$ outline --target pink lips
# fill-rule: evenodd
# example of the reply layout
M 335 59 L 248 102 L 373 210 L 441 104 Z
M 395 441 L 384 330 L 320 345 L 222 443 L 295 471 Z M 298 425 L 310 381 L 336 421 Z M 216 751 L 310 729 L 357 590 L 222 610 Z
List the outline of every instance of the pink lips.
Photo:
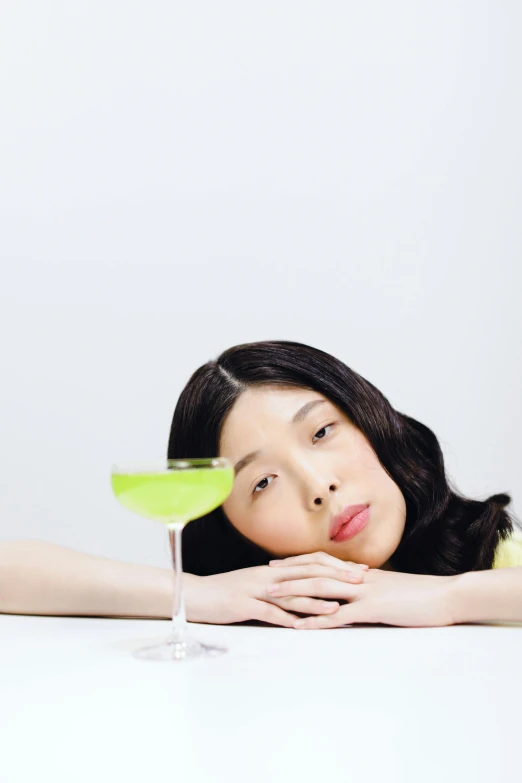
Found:
M 330 527 L 329 535 L 330 539 L 340 543 L 350 539 L 359 533 L 367 524 L 369 517 L 369 504 L 359 504 L 346 507 L 341 513 L 333 517 L 332 523 Z

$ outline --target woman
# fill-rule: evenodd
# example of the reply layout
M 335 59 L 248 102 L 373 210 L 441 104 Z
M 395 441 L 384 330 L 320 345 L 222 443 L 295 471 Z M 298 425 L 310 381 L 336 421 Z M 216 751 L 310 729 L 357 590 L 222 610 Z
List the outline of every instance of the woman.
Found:
M 426 426 L 393 409 L 387 399 L 371 384 L 340 361 L 318 349 L 286 340 L 237 345 L 196 370 L 183 391 L 174 412 L 168 447 L 168 458 L 224 455 L 234 463 L 236 475 L 233 491 L 221 508 L 187 526 L 183 537 L 184 583 L 189 621 L 226 623 L 256 619 L 290 627 L 329 627 L 355 622 L 379 622 L 397 625 L 446 625 L 469 620 L 522 620 L 522 568 L 508 572 L 507 566 L 522 566 L 522 538 L 505 509 L 511 498 L 501 493 L 482 501 L 464 498 L 448 483 L 438 439 Z M 169 616 L 172 581 L 162 569 L 152 569 L 95 558 L 37 542 L 13 542 L 0 551 L 0 610 L 47 614 L 101 614 L 107 616 Z

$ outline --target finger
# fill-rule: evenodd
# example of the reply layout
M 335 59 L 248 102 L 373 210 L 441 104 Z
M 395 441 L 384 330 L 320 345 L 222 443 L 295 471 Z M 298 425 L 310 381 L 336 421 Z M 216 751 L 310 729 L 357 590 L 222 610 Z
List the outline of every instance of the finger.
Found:
M 371 613 L 364 601 L 358 601 L 339 608 L 335 615 L 326 615 L 301 618 L 293 623 L 293 627 L 297 629 L 316 629 L 340 627 L 357 623 L 374 623 Z
M 254 619 L 280 626 L 292 628 L 295 620 L 299 619 L 297 616 L 280 608 L 274 604 L 263 601 L 257 600 L 255 612 L 251 618 Z
M 311 578 L 298 580 L 291 580 L 277 583 L 267 586 L 266 591 L 269 595 L 278 597 L 291 595 L 298 596 L 310 596 L 318 598 L 327 598 L 351 600 L 360 595 L 360 590 L 365 586 L 345 583 L 339 580 L 322 577 Z
M 289 609 L 292 611 L 310 615 L 332 614 L 338 610 L 340 605 L 337 601 L 329 601 L 316 599 L 308 597 L 294 596 L 277 599 L 277 604 L 284 609 Z
M 361 564 L 350 561 L 345 561 L 323 552 L 317 552 L 301 555 L 293 556 L 282 559 L 277 559 L 269 561 L 269 565 L 275 567 L 301 565 L 314 564 L 318 564 L 338 568 L 354 568 L 360 570 L 368 570 L 369 566 L 365 564 Z
M 301 565 L 291 566 L 287 568 L 280 568 L 274 571 L 274 579 L 278 582 L 299 579 L 317 577 L 329 577 L 335 579 L 357 583 L 364 581 L 364 572 L 337 568 L 317 564 L 317 562 L 309 565 Z

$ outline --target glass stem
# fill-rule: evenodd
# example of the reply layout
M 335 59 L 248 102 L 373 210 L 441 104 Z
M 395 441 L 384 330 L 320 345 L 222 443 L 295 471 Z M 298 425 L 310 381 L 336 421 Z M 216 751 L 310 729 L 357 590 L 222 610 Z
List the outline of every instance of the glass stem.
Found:
M 173 599 L 172 632 L 169 641 L 176 643 L 183 642 L 187 634 L 187 628 L 183 590 L 183 580 L 181 536 L 184 525 L 183 523 L 174 523 L 168 526 L 173 566 L 174 570 L 174 592 Z

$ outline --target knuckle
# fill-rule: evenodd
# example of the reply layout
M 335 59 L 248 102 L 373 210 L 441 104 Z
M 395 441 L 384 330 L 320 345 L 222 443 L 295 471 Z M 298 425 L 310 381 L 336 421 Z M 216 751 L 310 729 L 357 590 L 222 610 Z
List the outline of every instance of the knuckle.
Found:
M 280 616 L 278 611 L 276 607 L 269 606 L 265 614 L 265 618 L 267 622 L 273 623 L 280 623 Z
M 328 589 L 329 583 L 328 579 L 324 577 L 319 577 L 314 580 L 315 581 L 315 585 L 314 586 L 320 591 L 324 591 Z
M 257 619 L 263 621 L 267 621 L 270 611 L 271 606 L 267 603 L 260 603 L 257 613 Z
M 305 611 L 309 612 L 310 614 L 321 615 L 332 610 L 333 604 L 329 604 L 327 605 L 321 600 L 311 598 L 308 601 Z
M 315 564 L 310 566 L 302 576 L 303 579 L 313 579 L 320 578 L 324 573 L 324 566 L 319 565 Z
M 273 603 L 280 607 L 284 609 L 288 609 L 290 608 L 295 609 L 298 602 L 298 598 L 294 596 L 286 596 L 279 599 L 273 599 Z
M 308 607 L 307 599 L 302 597 L 293 596 L 288 598 L 288 602 L 286 606 L 293 611 L 301 612 L 305 612 Z
M 318 611 L 322 601 L 313 598 L 307 597 L 303 597 L 300 602 L 301 611 L 310 611 L 314 612 Z
M 265 622 L 277 625 L 285 625 L 289 623 L 289 617 L 287 617 L 285 611 L 281 609 L 274 605 L 267 604 L 265 608 L 263 608 L 262 615 L 259 619 Z
M 280 621 L 278 616 L 276 612 L 269 610 L 270 611 L 266 611 L 264 616 L 263 621 L 272 624 L 280 624 Z
M 359 580 L 363 579 L 363 575 L 359 571 L 350 569 L 351 570 L 343 569 L 335 569 L 335 578 L 345 580 L 352 581 L 356 579 Z

